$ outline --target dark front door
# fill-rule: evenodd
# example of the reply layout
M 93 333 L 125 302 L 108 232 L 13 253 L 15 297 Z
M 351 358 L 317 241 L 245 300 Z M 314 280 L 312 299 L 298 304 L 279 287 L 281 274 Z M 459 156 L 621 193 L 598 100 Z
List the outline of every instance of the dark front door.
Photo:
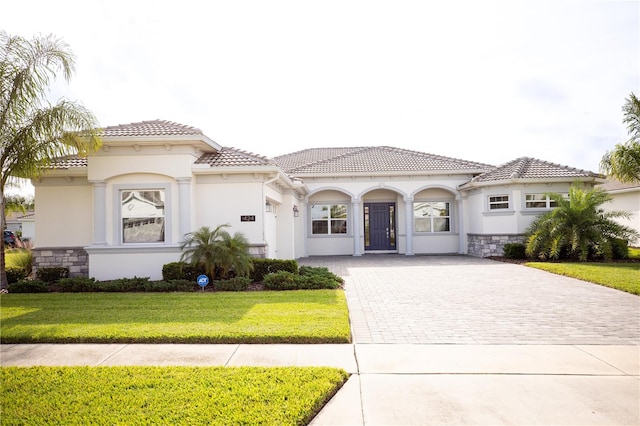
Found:
M 395 203 L 364 203 L 364 210 L 365 240 L 365 250 L 396 250 L 395 210 Z

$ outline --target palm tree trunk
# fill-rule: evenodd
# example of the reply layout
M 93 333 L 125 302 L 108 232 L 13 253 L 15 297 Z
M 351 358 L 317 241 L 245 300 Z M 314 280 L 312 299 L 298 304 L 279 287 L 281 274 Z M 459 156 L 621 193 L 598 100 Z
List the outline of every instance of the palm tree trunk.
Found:
M 5 251 L 4 234 L 5 225 L 6 221 L 5 214 L 5 199 L 3 191 L 0 191 L 0 206 L 2 210 L 0 221 L 0 227 L 3 232 L 3 237 L 0 241 L 0 289 L 8 289 L 8 279 L 6 273 Z

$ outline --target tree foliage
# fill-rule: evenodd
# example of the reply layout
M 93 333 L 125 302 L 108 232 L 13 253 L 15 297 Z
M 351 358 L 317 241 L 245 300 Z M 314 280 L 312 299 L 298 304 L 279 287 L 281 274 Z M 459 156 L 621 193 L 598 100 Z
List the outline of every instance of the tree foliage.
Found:
M 227 278 L 231 271 L 237 276 L 248 276 L 252 270 L 251 256 L 248 251 L 249 243 L 244 234 L 236 232 L 232 237 L 225 229 L 231 225 L 223 224 L 212 230 L 206 226 L 202 227 L 195 231 L 187 234 L 181 243 L 182 254 L 180 260 L 188 262 L 193 265 L 202 264 L 208 276 L 212 279 L 216 278 L 216 272 L 220 270 L 220 278 Z
M 602 189 L 586 189 L 580 184 L 575 184 L 570 187 L 568 199 L 559 194 L 549 192 L 548 196 L 557 203 L 557 207 L 547 213 L 540 216 L 534 220 L 527 231 L 526 244 L 526 252 L 528 256 L 536 257 L 544 260 L 549 259 L 559 259 L 564 254 L 570 258 L 586 261 L 591 253 L 600 255 L 607 259 L 611 259 L 613 252 L 613 246 L 618 239 L 628 240 L 639 235 L 636 231 L 615 221 L 614 218 L 629 218 L 629 213 L 621 211 L 611 211 L 605 212 L 600 206 L 605 203 L 611 201 L 611 197 Z
M 20 178 L 35 178 L 41 176 L 58 157 L 69 155 L 84 155 L 98 147 L 100 143 L 98 123 L 94 115 L 81 104 L 63 99 L 52 105 L 47 99 L 48 87 L 59 74 L 68 82 L 74 72 L 75 60 L 68 44 L 53 36 L 37 36 L 30 40 L 19 36 L 11 36 L 0 30 L 0 202 L 3 211 L 1 227 L 5 227 L 4 202 L 5 187 L 13 180 Z M 6 277 L 4 273 L 4 243 L 0 240 L 2 275 L 1 286 L 6 287 Z
M 617 144 L 613 150 L 606 153 L 603 157 L 600 164 L 602 172 L 618 180 L 629 183 L 636 182 L 640 182 L 640 101 L 632 92 L 623 107 L 624 118 L 623 121 L 626 125 L 630 139 L 624 143 Z

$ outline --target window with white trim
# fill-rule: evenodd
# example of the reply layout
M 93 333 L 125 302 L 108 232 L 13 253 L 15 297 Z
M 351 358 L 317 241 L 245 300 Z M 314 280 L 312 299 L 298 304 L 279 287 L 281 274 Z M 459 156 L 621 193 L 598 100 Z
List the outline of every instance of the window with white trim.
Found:
M 414 214 L 414 228 L 415 232 L 427 232 L 431 233 L 440 232 L 451 232 L 451 225 L 450 202 L 438 201 L 436 202 L 416 202 L 413 204 Z
M 120 209 L 121 217 L 122 243 L 157 243 L 165 241 L 165 191 L 160 189 L 146 189 L 144 190 L 120 190 L 120 199 L 121 205 Z
M 347 213 L 347 204 L 315 204 L 310 207 L 312 235 L 324 235 L 347 234 L 347 222 L 348 218 Z
M 489 210 L 509 209 L 509 196 L 507 195 L 499 195 L 497 196 L 489 196 L 488 203 Z
M 525 194 L 525 208 L 530 209 L 544 209 L 555 208 L 557 205 L 556 201 L 549 198 L 548 194 L 536 194 Z

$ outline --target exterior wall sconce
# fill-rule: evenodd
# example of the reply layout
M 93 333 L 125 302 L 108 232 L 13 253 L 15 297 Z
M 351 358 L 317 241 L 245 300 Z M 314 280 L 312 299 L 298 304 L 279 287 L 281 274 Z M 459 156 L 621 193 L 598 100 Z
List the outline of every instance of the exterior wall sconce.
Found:
M 272 212 L 273 210 L 273 206 L 267 199 L 265 206 L 265 211 L 268 212 Z
M 299 210 L 297 206 L 295 204 L 293 207 L 293 213 L 294 217 L 299 217 Z

